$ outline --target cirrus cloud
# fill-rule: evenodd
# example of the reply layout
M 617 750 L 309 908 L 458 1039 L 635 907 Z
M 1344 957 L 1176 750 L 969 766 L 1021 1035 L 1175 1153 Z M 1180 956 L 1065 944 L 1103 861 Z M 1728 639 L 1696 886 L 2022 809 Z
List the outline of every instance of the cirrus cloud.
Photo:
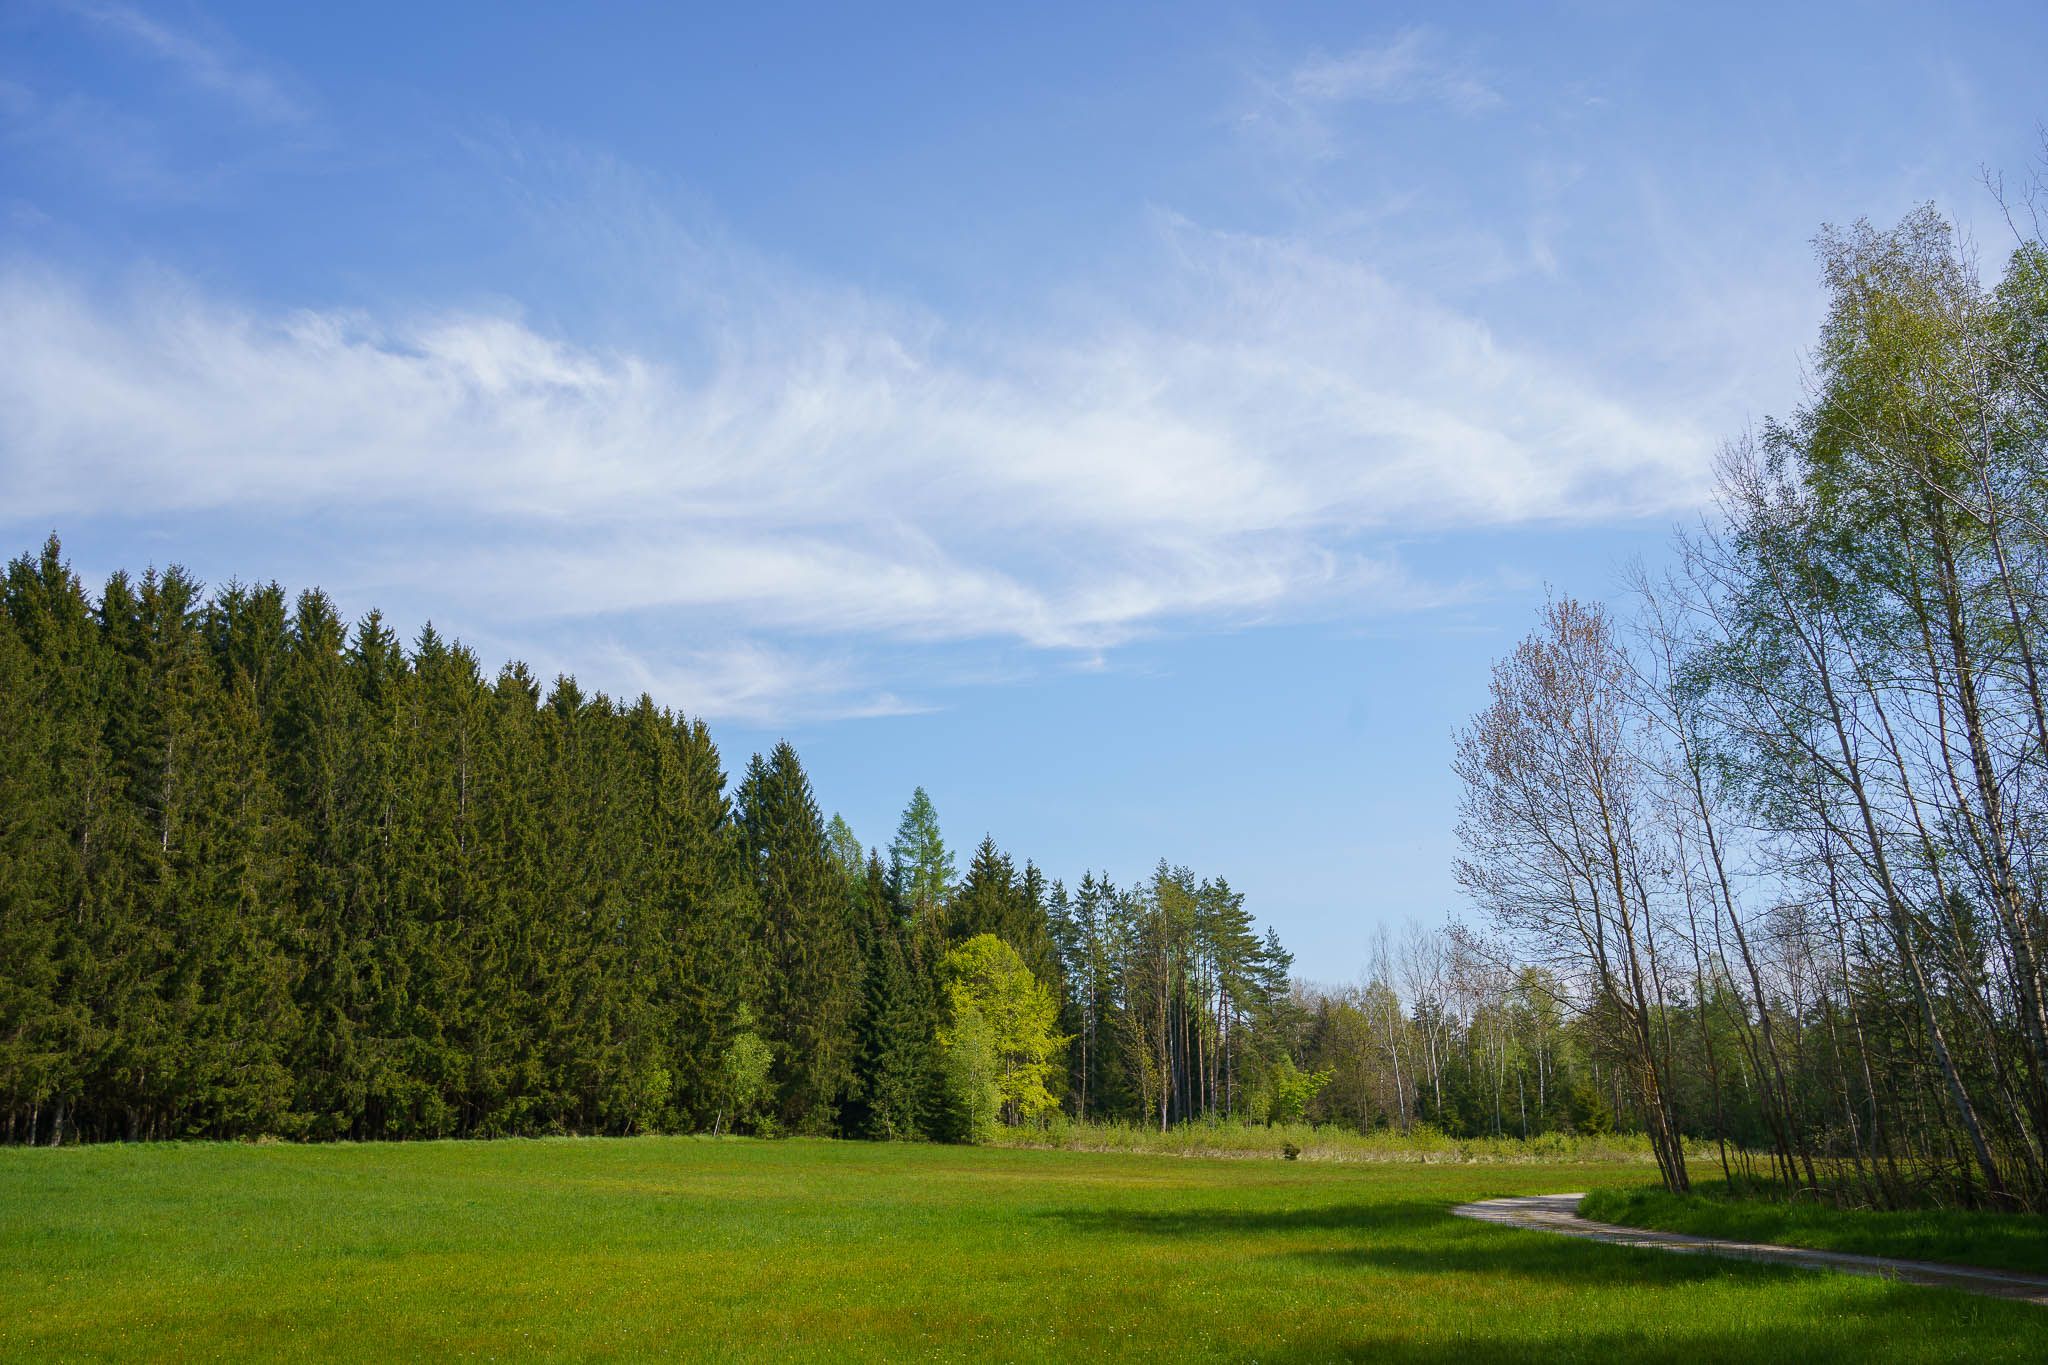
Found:
M 1429 605 L 1461 590 L 1412 579 L 1387 544 L 1415 532 L 1642 517 L 1693 504 L 1711 435 L 1672 414 L 1646 412 L 1364 267 L 1285 240 L 1226 234 L 1163 218 L 1164 303 L 1104 303 L 1061 334 L 948 328 L 913 308 L 693 260 L 689 341 L 667 354 L 580 346 L 505 309 L 382 316 L 337 308 L 268 313 L 213 297 L 178 277 L 156 276 L 108 293 L 28 262 L 0 271 L 0 465 L 18 522 L 189 513 L 350 517 L 371 555 L 412 553 L 380 520 L 395 509 L 436 522 L 435 582 L 496 621 L 663 617 L 728 643 L 639 661 L 620 674 L 701 678 L 720 707 L 764 717 L 783 699 L 809 706 L 853 674 L 790 665 L 792 640 L 1000 641 L 1028 649 L 1101 650 L 1162 627 Z M 901 679 L 865 678 L 848 711 L 902 710 Z

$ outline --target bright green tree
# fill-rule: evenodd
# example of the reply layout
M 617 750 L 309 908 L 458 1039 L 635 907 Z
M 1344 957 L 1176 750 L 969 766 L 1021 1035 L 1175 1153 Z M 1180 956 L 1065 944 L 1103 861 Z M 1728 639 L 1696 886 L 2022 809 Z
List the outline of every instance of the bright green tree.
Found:
M 1328 1068 L 1312 1073 L 1300 1071 L 1284 1053 L 1275 1063 L 1268 1076 L 1268 1086 L 1271 1097 L 1269 1122 L 1299 1122 L 1304 1116 L 1308 1105 L 1334 1077 L 1334 1072 Z
M 959 1136 L 971 1144 L 992 1140 L 1002 1108 L 1000 1065 L 994 1033 L 986 1014 L 972 997 L 954 1002 L 948 1024 L 938 1033 L 943 1052 L 943 1072 L 949 1099 L 958 1108 L 960 1119 Z
M 984 1137 L 995 1118 L 1013 1125 L 1052 1109 L 1056 1103 L 1045 1083 L 1054 1071 L 1054 1061 L 1070 1040 L 1055 1031 L 1059 1008 L 1050 991 L 1034 977 L 1014 949 L 993 935 L 982 933 L 949 952 L 942 966 L 948 1021 L 940 1036 L 956 1101 L 965 1111 L 970 1141 Z
M 827 840 L 833 859 L 850 882 L 857 882 L 864 874 L 865 859 L 860 842 L 843 815 L 835 812 L 827 826 Z
M 719 1074 L 721 1103 L 713 1128 L 714 1136 L 722 1132 L 728 1112 L 735 1126 L 746 1123 L 760 1130 L 764 1124 L 773 1122 L 762 1116 L 763 1103 L 770 1097 L 772 1056 L 769 1047 L 754 1030 L 754 1020 L 750 1009 L 743 1004 L 739 1006 L 730 1041 L 721 1059 Z

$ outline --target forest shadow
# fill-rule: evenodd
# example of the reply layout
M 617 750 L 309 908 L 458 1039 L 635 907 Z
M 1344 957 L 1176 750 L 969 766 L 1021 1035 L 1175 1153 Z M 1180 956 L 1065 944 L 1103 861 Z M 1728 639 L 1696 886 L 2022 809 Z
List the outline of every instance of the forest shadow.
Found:
M 1634 1281 L 1677 1285 L 1716 1278 L 1731 1268 L 1767 1276 L 1779 1272 L 1770 1267 L 1659 1252 L 1642 1252 L 1451 1217 L 1443 1203 L 1418 1200 L 1275 1210 L 1191 1209 L 1179 1210 L 1059 1209 L 1046 1212 L 1076 1233 L 1119 1236 L 1212 1239 L 1270 1234 L 1346 1233 L 1345 1245 L 1318 1245 L 1275 1250 L 1275 1254 L 1382 1267 L 1410 1273 L 1503 1273 L 1606 1285 Z
M 1187 1209 L 1166 1210 L 1105 1208 L 1097 1206 L 1045 1210 L 1041 1216 L 1057 1220 L 1076 1233 L 1120 1236 L 1213 1238 L 1218 1236 L 1313 1231 L 1370 1231 L 1381 1234 L 1411 1231 L 1443 1222 L 1443 1206 L 1419 1201 L 1411 1203 L 1381 1201 L 1370 1204 L 1333 1205 L 1281 1210 Z
M 1956 1334 L 1946 1341 L 1972 1360 L 2028 1359 L 2048 1319 L 2021 1305 L 1970 1304 L 1959 1318 L 1947 1295 L 1931 1300 L 1921 1291 L 1894 1285 L 1876 1297 L 1859 1289 L 1821 1326 L 1779 1320 L 1751 1325 L 1693 1320 L 1684 1296 L 1672 1300 L 1673 1315 L 1651 1329 L 1605 1323 L 1592 1315 L 1560 1332 L 1456 1329 L 1431 1342 L 1376 1337 L 1356 1319 L 1302 1323 L 1300 1332 L 1255 1353 L 1262 1363 L 1367 1359 L 1398 1362 L 1551 1361 L 1858 1361 L 1923 1358 L 1945 1324 Z M 1714 1257 L 1622 1247 L 1454 1218 L 1441 1202 L 1415 1201 L 1336 1205 L 1284 1210 L 1185 1209 L 1181 1210 L 1055 1209 L 1044 1213 L 1076 1234 L 1139 1238 L 1228 1238 L 1266 1234 L 1342 1234 L 1341 1243 L 1273 1247 L 1269 1254 L 1335 1266 L 1381 1269 L 1407 1275 L 1497 1275 L 1599 1291 L 1672 1290 L 1732 1279 L 1769 1283 L 1816 1272 Z
M 1307 1365 L 1311 1362 L 1366 1360 L 1403 1365 L 1475 1365 L 1479 1362 L 1508 1361 L 1560 1365 L 1564 1362 L 1750 1362 L 1851 1365 L 1890 1360 L 1965 1359 L 1975 1362 L 2038 1360 L 2036 1339 L 2017 1323 L 2002 1337 L 1982 1326 L 1944 1340 L 1905 1299 L 1887 1299 L 1823 1326 L 1791 1323 L 1666 1324 L 1655 1331 L 1587 1322 L 1564 1333 L 1541 1335 L 1509 1329 L 1452 1333 L 1433 1341 L 1390 1339 L 1335 1324 L 1319 1329 L 1311 1324 L 1287 1341 L 1237 1357 L 1267 1365 Z M 1930 1353 L 1936 1341 L 1948 1349 Z

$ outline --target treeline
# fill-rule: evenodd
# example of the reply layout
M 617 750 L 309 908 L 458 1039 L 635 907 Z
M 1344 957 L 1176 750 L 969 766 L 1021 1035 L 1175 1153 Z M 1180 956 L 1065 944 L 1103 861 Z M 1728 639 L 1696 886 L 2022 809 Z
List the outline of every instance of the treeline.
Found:
M 1383 1128 L 1412 1133 L 1419 1125 L 1452 1140 L 1645 1133 L 1646 1129 L 1621 1037 L 1598 1004 L 1549 967 L 1518 959 L 1514 944 L 1457 926 L 1433 931 L 1412 923 L 1398 939 L 1381 935 L 1361 984 L 1332 986 L 1296 981 L 1290 1001 L 1276 1014 L 1284 1049 L 1316 1083 L 1304 1109 L 1306 1119 L 1364 1133 Z M 1767 1174 L 1774 1146 L 1769 1079 L 1754 1070 L 1740 1036 L 1742 1002 L 1710 991 L 1703 1009 L 1687 982 L 1674 982 L 1672 991 L 1653 1012 L 1658 1030 L 1669 1034 L 1672 1105 L 1681 1137 L 1716 1149 L 1737 1177 Z M 1817 1103 L 1834 1093 L 1830 1057 L 1811 1032 L 1786 1038 L 1793 1089 Z
M 1081 1120 L 1120 1119 L 1164 1126 L 1201 1119 L 1233 1117 L 1254 1121 L 1287 1116 L 1293 1062 L 1282 1026 L 1288 1014 L 1290 955 L 1272 931 L 1258 937 L 1241 895 L 1222 880 L 1198 882 L 1188 870 L 1161 863 L 1147 883 L 1121 891 L 1105 876 L 1085 875 L 1073 896 L 1055 885 L 1049 903 L 1065 990 L 1065 1023 L 1073 1038 L 1069 1110 Z
M 470 651 L 427 628 L 406 648 L 375 613 L 350 626 L 322 593 L 233 585 L 209 596 L 181 570 L 113 576 L 95 598 L 68 569 L 57 540 L 9 564 L 0 594 L 0 1140 L 19 1143 L 272 1134 L 317 1139 L 730 1130 L 941 1139 L 972 1136 L 974 1099 L 947 1062 L 963 945 L 987 933 L 1008 946 L 1057 1006 L 1049 1094 L 1079 1113 L 1168 1120 L 1251 1104 L 1277 1051 L 1265 1023 L 1286 993 L 1286 954 L 1253 936 L 1240 896 L 1169 869 L 1133 893 L 1087 877 L 1075 898 L 985 840 L 959 878 L 928 798 L 917 792 L 887 854 L 863 848 L 841 818 L 827 822 L 791 747 L 753 758 L 731 791 L 707 727 L 641 699 L 629 705 L 511 665 L 488 677 Z
M 1462 883 L 1490 917 L 1497 957 L 1541 967 L 1624 1083 L 1629 1110 L 1651 1136 L 1672 1190 L 1689 1184 L 1681 1134 L 1703 1134 L 1765 1149 L 1767 1178 L 1862 1204 L 1899 1205 L 1927 1199 L 2048 1211 L 2048 701 L 2048 255 L 2038 235 L 2020 238 L 1995 283 L 1986 284 L 1944 220 L 1927 208 L 1892 230 L 1827 231 L 1818 242 L 1831 307 L 1812 361 L 1809 403 L 1724 452 L 1712 515 L 1679 537 L 1668 574 L 1633 573 L 1629 612 L 1556 597 L 1529 638 L 1495 669 L 1490 703 L 1460 736 Z
M 1318 1083 L 1305 1108 L 1310 1119 L 1364 1131 L 1383 1126 L 1406 1131 L 1421 1123 L 1450 1138 L 1529 1138 L 1559 1133 L 1593 1135 L 1632 1128 L 1633 1110 L 1620 1097 L 1615 1076 L 1583 1022 L 1568 1009 L 1556 978 L 1537 968 L 1508 966 L 1494 948 L 1461 930 L 1430 931 L 1412 923 L 1397 940 L 1384 931 L 1376 935 L 1367 973 L 1357 986 L 1333 987 L 1297 983 L 1283 1025 L 1289 1050 Z

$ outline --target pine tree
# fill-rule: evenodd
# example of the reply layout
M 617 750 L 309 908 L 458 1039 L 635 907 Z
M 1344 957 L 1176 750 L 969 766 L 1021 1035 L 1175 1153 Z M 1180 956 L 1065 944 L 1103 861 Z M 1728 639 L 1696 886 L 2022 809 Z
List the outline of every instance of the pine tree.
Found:
M 931 976 L 918 969 L 908 943 L 912 928 L 895 897 L 893 883 L 878 857 L 872 857 L 864 871 L 860 901 L 863 912 L 860 940 L 864 967 L 859 1033 L 857 1102 L 849 1112 L 849 1131 L 877 1139 L 913 1139 L 930 1135 L 937 1114 L 933 1096 L 939 1080 L 936 1069 L 936 1003 Z
M 913 920 L 935 924 L 942 919 L 953 892 L 957 874 L 952 854 L 945 844 L 940 831 L 936 810 L 926 790 L 918 786 L 901 818 L 889 851 L 891 870 L 899 898 Z
M 330 600 L 311 591 L 300 594 L 290 625 L 288 652 L 280 681 L 274 740 L 280 756 L 278 778 L 293 839 L 292 933 L 300 967 L 296 993 L 304 1024 L 294 1065 L 299 1091 L 296 1101 L 315 1137 L 368 1136 L 364 1123 L 370 1095 L 386 1057 L 386 1041 L 375 1035 L 378 984 L 372 959 L 375 949 L 353 865 L 358 838 L 349 748 L 356 719 L 344 657 L 345 632 Z
M 31 653 L 15 623 L 16 612 L 28 613 L 21 592 L 31 576 L 24 560 L 11 565 L 0 616 L 0 964 L 0 1105 L 5 1108 L 3 1141 L 35 1141 L 35 1126 L 63 1061 L 57 1019 L 61 985 L 63 918 L 57 897 L 63 877 L 64 839 L 56 759 L 58 717 L 45 707 L 44 663 Z
M 473 731 L 456 716 L 438 748 L 445 766 L 437 804 L 450 824 L 443 838 L 454 841 L 474 872 L 474 898 L 463 905 L 459 939 L 473 988 L 450 1025 L 456 1042 L 470 1059 L 462 1103 L 462 1131 L 485 1136 L 537 1130 L 549 1120 L 542 1103 L 545 1053 L 530 1022 L 547 974 L 546 937 L 538 921 L 547 913 L 545 811 L 550 781 L 543 748 L 540 686 L 522 664 L 502 668 L 491 688 L 486 722 Z M 432 670 L 424 640 L 418 666 L 424 677 Z
M 125 913 L 137 834 L 123 779 L 105 740 L 119 672 L 94 619 L 92 606 L 52 535 L 38 557 L 23 556 L 10 564 L 5 597 L 16 635 L 28 656 L 28 705 L 49 719 L 32 730 L 41 753 L 32 753 L 25 840 L 36 876 L 22 906 L 23 936 L 30 942 L 36 979 L 21 1001 L 13 1044 L 22 1066 L 15 1094 L 26 1141 L 61 1142 L 98 1076 L 110 1040 L 105 1020 L 120 1011 L 128 924 Z
M 1164 1074 L 1181 1094 L 1214 1095 L 1247 1009 L 1264 1031 L 1263 997 L 1285 989 L 1285 953 L 1247 950 L 1248 921 L 1225 883 L 1202 884 L 1190 925 L 1167 926 L 1153 905 L 1085 877 L 1077 899 L 984 840 L 962 886 L 922 789 L 907 810 L 888 859 L 862 854 L 843 818 L 824 824 L 795 752 L 785 743 L 751 764 L 733 802 L 707 728 L 641 699 L 624 707 L 561 676 L 547 693 L 516 663 L 487 683 L 472 653 L 426 627 L 408 652 L 374 612 L 349 629 L 324 594 L 230 584 L 211 597 L 178 568 L 110 579 L 95 602 L 51 542 L 8 565 L 0 599 L 0 1141 L 252 1135 L 376 1138 L 719 1127 L 765 1056 L 763 1127 L 903 1138 L 964 1136 L 966 1110 L 947 1096 L 938 1040 L 947 936 L 991 935 L 1085 1036 L 1074 1065 L 1046 1073 L 1046 1095 L 1071 1082 L 1084 1113 L 1131 1114 L 1131 1048 L 1117 1045 L 1152 979 L 1165 981 L 1172 1032 Z M 1012 1096 L 1014 1117 L 1041 1102 L 1030 1087 Z M 1142 979 L 1129 969 L 1152 962 L 1173 972 Z
M 809 1132 L 829 1132 L 853 1079 L 854 1017 L 861 990 L 860 961 L 852 935 L 849 888 L 828 844 L 823 820 L 794 750 L 783 741 L 765 761 L 756 754 L 737 794 L 742 837 L 761 906 L 766 953 L 763 1024 L 776 1059 L 777 1119 L 787 1127 Z
M 861 846 L 851 827 L 841 814 L 835 812 L 827 826 L 827 840 L 834 862 L 840 869 L 850 885 L 858 884 L 865 875 L 864 859 Z
M 1010 857 L 997 848 L 991 837 L 986 837 L 977 848 L 966 875 L 951 902 L 947 918 L 947 939 L 954 946 L 983 933 L 997 936 L 1017 951 L 1036 978 L 1054 988 L 1060 979 L 1058 953 L 1042 902 L 1043 878 L 1029 863 L 1020 877 Z
M 280 894 L 282 853 L 272 820 L 275 802 L 262 771 L 260 730 L 219 677 L 204 632 L 199 585 L 175 568 L 145 575 L 136 591 L 118 574 L 101 598 L 102 631 L 116 658 L 119 684 L 108 740 L 142 834 L 130 844 L 127 947 L 118 986 L 100 1008 L 112 1044 L 101 1059 L 100 1118 L 131 1138 L 150 1133 L 206 1135 L 289 1127 L 289 1075 L 282 1049 L 291 1027 L 288 969 L 260 906 Z
M 763 990 L 762 933 L 759 904 L 739 830 L 726 797 L 718 754 L 703 723 L 671 719 L 672 759 L 656 788 L 662 818 L 655 836 L 671 854 L 663 878 L 673 969 L 666 988 L 672 993 L 669 1063 L 676 1078 L 674 1106 L 679 1124 L 702 1127 L 714 1120 L 717 1106 L 714 1079 L 744 1009 L 758 1013 Z
M 384 1007 L 390 1031 L 401 1039 L 406 1061 L 400 1085 L 388 1098 L 387 1130 L 394 1135 L 433 1136 L 464 1132 L 474 1058 L 469 1033 L 477 988 L 467 938 L 479 915 L 480 761 L 486 749 L 487 696 L 472 656 L 445 645 L 430 626 L 422 631 L 409 661 L 375 613 L 359 624 L 350 657 L 366 732 L 358 740 L 358 761 L 367 772 L 374 833 L 369 862 L 395 943 L 388 984 L 401 992 Z

